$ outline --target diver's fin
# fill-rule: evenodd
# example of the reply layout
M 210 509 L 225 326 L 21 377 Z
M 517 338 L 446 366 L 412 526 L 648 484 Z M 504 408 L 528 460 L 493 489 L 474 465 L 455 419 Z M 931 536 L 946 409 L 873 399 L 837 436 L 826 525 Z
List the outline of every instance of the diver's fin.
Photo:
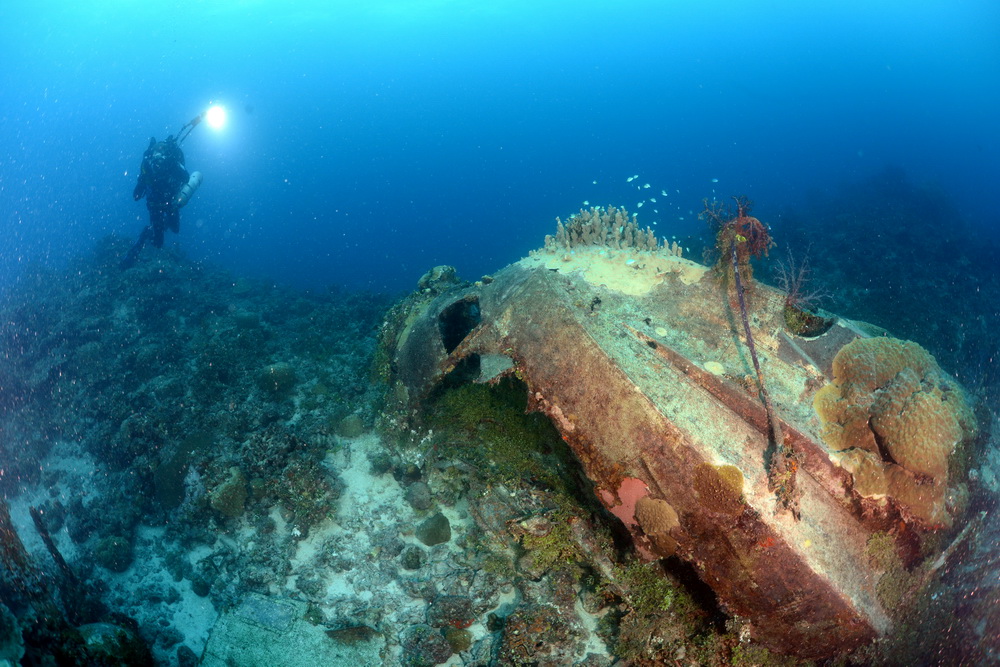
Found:
M 149 239 L 152 234 L 152 227 L 147 225 L 143 230 L 139 237 L 120 262 L 120 269 L 125 270 L 132 267 L 135 263 L 141 250 L 144 246 L 145 242 Z

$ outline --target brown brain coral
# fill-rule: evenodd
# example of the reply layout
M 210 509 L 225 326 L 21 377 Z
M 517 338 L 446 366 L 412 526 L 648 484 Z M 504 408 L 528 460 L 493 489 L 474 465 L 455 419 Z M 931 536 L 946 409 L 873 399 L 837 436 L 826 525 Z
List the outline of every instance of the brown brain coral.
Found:
M 822 436 L 831 450 L 849 452 L 841 458 L 841 464 L 854 475 L 856 492 L 865 497 L 876 498 L 890 496 L 911 516 L 928 525 L 951 524 L 945 503 L 949 483 L 960 484 L 956 471 L 956 455 L 976 434 L 975 418 L 961 387 L 941 370 L 932 356 L 916 343 L 890 338 L 857 339 L 840 350 L 833 361 L 834 381 L 819 391 L 814 400 L 814 406 L 822 424 Z
M 635 507 L 635 518 L 641 528 L 657 551 L 659 555 L 672 555 L 677 550 L 677 542 L 670 534 L 673 529 L 680 526 L 679 516 L 676 511 L 667 501 L 644 496 L 637 501 Z
M 672 529 L 680 525 L 678 515 L 672 506 L 664 500 L 656 499 L 646 496 L 638 500 L 636 504 L 635 515 L 639 524 L 647 535 L 656 535 L 667 534 Z

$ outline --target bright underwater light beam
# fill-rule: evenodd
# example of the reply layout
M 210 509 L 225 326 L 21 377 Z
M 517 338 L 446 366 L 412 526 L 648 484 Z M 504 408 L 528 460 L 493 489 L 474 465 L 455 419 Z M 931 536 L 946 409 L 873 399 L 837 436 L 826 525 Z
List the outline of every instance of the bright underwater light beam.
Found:
M 214 105 L 205 112 L 205 119 L 208 125 L 214 129 L 219 130 L 226 124 L 227 118 L 226 110 L 220 105 Z

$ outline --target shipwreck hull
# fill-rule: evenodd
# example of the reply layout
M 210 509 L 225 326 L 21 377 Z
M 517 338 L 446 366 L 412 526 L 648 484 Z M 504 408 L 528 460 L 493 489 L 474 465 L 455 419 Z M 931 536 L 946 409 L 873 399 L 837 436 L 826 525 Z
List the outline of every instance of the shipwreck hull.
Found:
M 414 307 L 391 352 L 397 396 L 412 415 L 444 376 L 460 372 L 484 383 L 512 373 L 528 386 L 530 408 L 546 413 L 574 452 L 603 505 L 626 526 L 639 553 L 648 560 L 675 555 L 692 564 L 728 612 L 749 619 L 755 638 L 774 650 L 813 659 L 841 654 L 890 630 L 892 622 L 875 589 L 880 573 L 865 549 L 872 534 L 898 518 L 889 507 L 855 493 L 851 474 L 837 463 L 820 435 L 822 425 L 813 408 L 814 394 L 832 379 L 832 359 L 845 344 L 866 335 L 857 325 L 840 319 L 822 336 L 807 340 L 787 333 L 782 326 L 783 294 L 759 284 L 749 296 L 754 335 L 786 445 L 796 453 L 799 516 L 781 511 L 768 483 L 768 418 L 757 392 L 747 348 L 738 331 L 739 317 L 720 282 L 703 267 L 675 257 L 667 260 L 650 253 L 618 253 L 601 250 L 602 260 L 620 268 L 616 275 L 578 266 L 579 257 L 541 252 L 501 270 L 488 283 L 450 289 Z

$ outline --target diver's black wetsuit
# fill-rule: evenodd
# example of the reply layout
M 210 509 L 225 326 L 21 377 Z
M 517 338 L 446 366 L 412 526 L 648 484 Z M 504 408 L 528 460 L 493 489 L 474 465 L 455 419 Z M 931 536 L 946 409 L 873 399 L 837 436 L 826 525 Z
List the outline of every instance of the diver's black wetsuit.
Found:
M 149 146 L 144 154 L 133 196 L 136 201 L 144 197 L 146 198 L 150 224 L 143 232 L 143 241 L 151 235 L 153 245 L 158 248 L 163 246 L 164 229 L 168 228 L 175 233 L 179 232 L 179 209 L 177 198 L 179 192 L 189 179 L 189 175 L 184 163 L 184 156 L 175 138 L 171 136 L 166 140 L 158 143 L 151 137 Z

